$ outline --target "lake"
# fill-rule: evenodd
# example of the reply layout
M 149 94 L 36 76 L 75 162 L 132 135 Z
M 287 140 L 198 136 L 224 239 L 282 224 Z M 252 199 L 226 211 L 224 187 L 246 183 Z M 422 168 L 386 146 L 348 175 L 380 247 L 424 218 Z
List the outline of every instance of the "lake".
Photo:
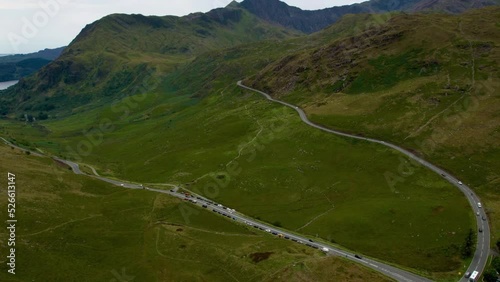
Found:
M 16 80 L 14 81 L 12 81 L 0 82 L 0 90 L 4 90 L 13 85 L 17 84 L 19 82 Z

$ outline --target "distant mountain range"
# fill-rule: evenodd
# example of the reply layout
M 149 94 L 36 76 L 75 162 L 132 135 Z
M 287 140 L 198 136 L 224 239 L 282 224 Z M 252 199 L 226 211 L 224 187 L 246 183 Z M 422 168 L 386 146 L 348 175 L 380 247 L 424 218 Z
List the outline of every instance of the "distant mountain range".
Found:
M 397 1 L 373 0 L 362 3 L 313 11 L 305 11 L 277 0 L 245 0 L 240 3 L 234 1 L 224 8 L 215 9 L 206 13 L 195 13 L 182 17 L 168 16 L 162 17 L 152 16 L 113 14 L 86 26 L 57 59 L 48 65 L 44 64 L 58 56 L 63 49 L 47 50 L 34 54 L 0 57 L 0 63 L 36 57 L 37 61 L 29 61 L 27 69 L 11 64 L 3 68 L 8 71 L 0 76 L 4 80 L 18 79 L 44 65 L 36 74 L 24 79 L 3 97 L 13 97 L 9 101 L 5 101 L 4 112 L 9 108 L 26 108 L 21 104 L 35 104 L 51 99 L 55 101 L 52 109 L 61 108 L 70 111 L 68 100 L 75 101 L 74 108 L 81 108 L 82 104 L 92 107 L 93 101 L 105 102 L 123 96 L 130 95 L 130 89 L 148 74 L 154 76 L 171 71 L 181 65 L 192 60 L 201 54 L 266 40 L 280 41 L 319 31 L 335 23 L 344 15 L 365 13 L 372 14 L 400 11 L 405 13 L 418 12 L 433 13 L 437 12 L 458 13 L 469 9 L 498 4 L 500 0 L 401 0 Z M 375 19 L 380 25 L 384 19 Z
M 54 49 L 46 49 L 33 53 L 27 54 L 3 55 L 5 54 L 0 55 L 0 82 L 7 81 L 16 80 L 30 75 L 59 57 L 65 47 L 61 47 Z

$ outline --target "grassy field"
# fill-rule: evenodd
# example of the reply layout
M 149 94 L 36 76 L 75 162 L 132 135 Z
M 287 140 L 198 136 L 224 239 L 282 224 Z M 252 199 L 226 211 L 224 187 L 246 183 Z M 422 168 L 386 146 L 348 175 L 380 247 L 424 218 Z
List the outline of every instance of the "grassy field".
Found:
M 96 167 L 99 173 L 143 183 L 174 183 L 198 192 L 256 218 L 305 234 L 333 242 L 361 253 L 426 272 L 454 276 L 456 270 L 461 269 L 460 249 L 469 228 L 473 228 L 473 217 L 464 198 L 456 189 L 425 169 L 418 168 L 399 185 L 391 187 L 384 176 L 387 171 L 398 171 L 401 156 L 383 147 L 333 136 L 308 127 L 302 123 L 294 112 L 267 102 L 257 95 L 244 92 L 233 86 L 220 90 L 202 100 L 165 93 L 149 95 L 125 118 L 109 109 L 100 109 L 83 116 L 39 124 L 38 129 L 27 125 L 2 123 L 2 131 L 16 135 L 16 140 L 31 140 L 31 146 L 66 157 L 83 160 Z M 105 133 L 101 143 L 93 147 L 89 156 L 73 155 L 66 148 L 69 144 L 75 153 L 79 142 L 83 141 L 81 133 L 106 118 L 114 121 L 114 130 Z M 41 137 L 42 132 L 51 132 Z
M 498 93 L 500 73 L 498 66 L 500 61 L 498 7 L 468 13 L 462 17 L 451 17 L 429 18 L 415 23 L 419 25 L 426 24 L 429 28 L 408 29 L 404 26 L 411 22 L 397 17 L 393 20 L 400 25 L 396 30 L 405 34 L 412 33 L 411 37 L 405 36 L 378 54 L 373 53 L 377 48 L 370 48 L 363 51 L 370 60 L 358 61 L 360 68 L 357 76 L 348 77 L 345 83 L 332 85 L 344 87 L 334 89 L 324 87 L 329 84 L 322 80 L 297 82 L 296 89 L 285 94 L 276 92 L 286 100 L 300 104 L 305 108 L 311 120 L 335 129 L 389 141 L 409 149 L 450 172 L 469 185 L 485 199 L 493 230 L 492 243 L 500 239 L 500 218 L 498 214 L 498 205 L 500 158 L 499 142 L 500 122 L 498 111 L 500 106 Z M 319 69 L 325 67 L 324 62 L 308 67 Z M 429 35 L 426 30 L 439 26 L 435 33 Z M 271 77 L 271 81 L 287 75 L 278 74 Z M 418 64 L 427 63 L 417 74 Z M 427 36 L 435 36 L 441 40 L 432 40 Z M 428 50 L 422 52 L 416 47 L 424 47 Z M 414 50 L 408 54 L 409 46 L 413 46 Z M 274 90 L 280 90 L 279 83 Z M 401 56 L 405 51 L 407 56 Z
M 15 276 L 8 274 L 6 264 L 2 261 L 0 281 L 132 281 L 188 281 L 290 281 L 287 277 L 300 277 L 300 281 L 319 281 L 326 276 L 339 281 L 391 281 L 356 264 L 337 258 L 328 258 L 316 251 L 248 229 L 204 210 L 196 210 L 192 216 L 184 217 L 181 210 L 188 208 L 178 200 L 162 195 L 140 191 L 125 190 L 73 174 L 67 169 L 47 158 L 31 157 L 1 144 L 0 153 L 2 160 L 0 170 L 3 177 L 8 172 L 15 173 L 17 181 L 17 241 L 16 250 L 17 260 Z M 7 236 L 5 229 L 0 232 L 2 246 Z M 6 210 L 1 209 L 0 218 L 6 218 Z M 2 206 L 6 207 L 6 197 L 1 197 Z

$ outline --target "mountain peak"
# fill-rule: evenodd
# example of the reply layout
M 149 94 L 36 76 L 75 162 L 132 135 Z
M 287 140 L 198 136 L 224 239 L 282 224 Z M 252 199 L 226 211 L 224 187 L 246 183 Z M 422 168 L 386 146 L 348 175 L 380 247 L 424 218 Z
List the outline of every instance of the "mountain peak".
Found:
M 318 10 L 304 10 L 287 4 L 279 0 L 245 0 L 239 5 L 260 18 L 272 23 L 291 28 L 307 33 L 312 33 L 320 30 L 336 22 L 343 16 L 347 14 L 374 13 L 383 13 L 397 11 L 413 12 L 426 11 L 437 11 L 455 14 L 461 13 L 470 9 L 494 5 L 498 5 L 500 0 L 408 0 L 400 1 L 372 0 L 357 4 L 340 6 Z

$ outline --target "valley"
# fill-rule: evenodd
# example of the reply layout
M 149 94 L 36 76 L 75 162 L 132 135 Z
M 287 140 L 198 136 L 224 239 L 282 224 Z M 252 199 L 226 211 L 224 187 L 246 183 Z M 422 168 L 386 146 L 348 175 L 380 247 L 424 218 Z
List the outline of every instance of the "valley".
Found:
M 498 111 L 500 10 L 494 1 L 482 1 L 452 10 L 449 1 L 410 1 L 389 8 L 377 0 L 319 12 L 303 11 L 278 1 L 247 0 L 205 13 L 196 13 L 183 17 L 114 14 L 88 25 L 57 59 L 0 94 L 0 137 L 33 153 L 26 154 L 14 147 L 0 144 L 1 169 L 21 175 L 20 204 L 27 209 L 18 213 L 25 226 L 19 230 L 20 252 L 31 259 L 19 258 L 19 264 L 29 270 L 11 281 L 23 281 L 40 277 L 54 281 L 77 281 L 75 273 L 84 273 L 82 281 L 111 280 L 125 268 L 126 273 L 145 281 L 392 281 L 380 270 L 364 268 L 369 261 L 416 275 L 407 281 L 467 281 L 463 273 L 491 268 L 488 258 L 500 235 L 498 211 L 499 129 Z M 187 205 L 197 213 L 186 221 L 185 206 L 174 187 L 237 210 L 243 220 L 225 219 L 200 206 Z M 240 223 L 245 220 L 317 242 L 351 255 L 351 261 L 268 234 Z M 68 167 L 38 154 L 75 162 L 85 174 L 96 174 L 108 179 L 107 184 L 84 175 L 75 175 Z M 62 270 L 43 276 L 43 263 L 60 264 Z M 353 254 L 360 254 L 367 260 L 357 264 Z M 287 12 L 296 16 L 292 23 L 286 18 Z M 361 13 L 344 15 L 347 10 Z

